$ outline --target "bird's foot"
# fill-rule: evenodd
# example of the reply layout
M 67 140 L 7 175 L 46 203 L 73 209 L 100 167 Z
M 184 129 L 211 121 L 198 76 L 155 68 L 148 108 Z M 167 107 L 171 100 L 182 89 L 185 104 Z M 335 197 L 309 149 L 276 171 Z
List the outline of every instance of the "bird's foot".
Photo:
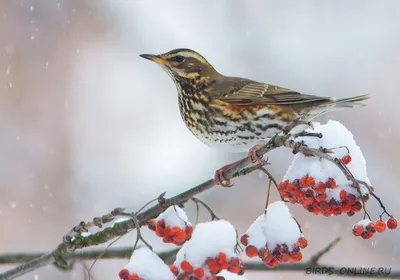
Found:
M 248 154 L 248 158 L 251 162 L 256 163 L 261 166 L 263 166 L 265 163 L 265 161 L 262 155 L 261 158 L 258 154 L 257 156 L 257 152 L 261 147 L 265 146 L 262 144 L 258 144 L 256 145 L 250 149 Z
M 230 164 L 223 167 L 219 169 L 215 172 L 214 179 L 214 183 L 223 187 L 232 187 L 233 185 L 230 180 L 231 179 L 227 179 L 224 177 L 224 173 L 233 166 L 237 162 Z

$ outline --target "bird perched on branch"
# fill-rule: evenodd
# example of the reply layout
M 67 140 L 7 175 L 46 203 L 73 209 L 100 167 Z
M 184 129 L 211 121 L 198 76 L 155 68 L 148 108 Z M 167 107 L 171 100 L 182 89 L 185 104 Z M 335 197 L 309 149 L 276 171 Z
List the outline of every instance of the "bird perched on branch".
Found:
M 222 150 L 233 152 L 249 151 L 249 159 L 253 162 L 262 163 L 262 159 L 255 153 L 262 143 L 267 141 L 292 121 L 300 118 L 303 122 L 308 122 L 318 115 L 333 109 L 358 106 L 369 96 L 365 95 L 341 99 L 304 94 L 282 87 L 242 78 L 225 76 L 216 71 L 210 63 L 200 54 L 190 49 L 176 49 L 159 55 L 142 54 L 141 57 L 154 61 L 164 69 L 175 83 L 178 91 L 179 106 L 181 115 L 186 125 L 193 134 L 207 145 Z M 226 166 L 216 172 L 214 181 L 218 184 L 224 185 L 223 171 L 230 166 Z

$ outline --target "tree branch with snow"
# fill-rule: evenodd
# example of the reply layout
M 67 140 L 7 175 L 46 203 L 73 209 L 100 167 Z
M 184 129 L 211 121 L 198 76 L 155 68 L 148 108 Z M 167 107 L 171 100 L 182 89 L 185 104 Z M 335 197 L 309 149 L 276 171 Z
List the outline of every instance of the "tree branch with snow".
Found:
M 221 220 L 197 224 L 193 227 L 180 207 L 190 200 L 194 201 L 197 206 L 202 205 L 208 209 L 213 220 L 218 217 L 204 202 L 193 197 L 214 187 L 214 180 L 211 179 L 171 198 L 166 198 L 164 193 L 134 213 L 126 213 L 123 208 L 118 208 L 89 222 L 81 222 L 65 235 L 62 242 L 53 251 L 37 257 L 15 268 L 0 274 L 0 279 L 12 279 L 39 268 L 53 263 L 62 268 L 69 268 L 71 260 L 79 257 L 81 249 L 113 241 L 135 229 L 137 233 L 137 241 L 131 250 L 133 251 L 130 263 L 119 273 L 122 280 L 140 279 L 221 279 L 230 277 L 219 273 L 226 271 L 242 275 L 244 267 L 248 269 L 259 269 L 259 264 L 243 264 L 237 250 L 239 241 L 235 229 L 229 222 Z M 284 178 L 279 184 L 266 169 L 251 162 L 248 157 L 230 165 L 223 175 L 226 180 L 245 175 L 259 169 L 267 173 L 270 181 L 275 184 L 283 201 L 300 204 L 308 211 L 314 214 L 328 216 L 344 214 L 351 216 L 363 209 L 364 219 L 353 226 L 353 234 L 368 240 L 377 232 L 397 228 L 397 221 L 387 210 L 367 178 L 365 160 L 351 133 L 342 125 L 336 122 L 329 122 L 325 125 L 315 124 L 313 129 L 299 130 L 303 123 L 295 121 L 257 150 L 256 155 L 262 156 L 274 149 L 284 147 L 292 149 L 295 157 Z M 330 247 L 320 255 L 316 255 L 307 262 L 295 263 L 302 259 L 301 251 L 307 246 L 307 241 L 298 224 L 283 202 L 268 203 L 266 211 L 255 221 L 246 234 L 240 239 L 249 257 L 259 257 L 267 268 L 304 270 L 307 264 L 317 268 L 319 257 L 329 251 Z M 134 250 L 138 241 L 146 243 L 140 233 L 140 227 L 146 225 L 166 242 L 182 246 L 173 265 L 169 269 L 161 268 L 164 276 L 150 274 L 154 271 L 141 270 L 142 265 L 140 260 L 147 259 L 155 265 L 164 263 L 153 251 L 149 244 Z M 366 206 L 370 195 L 376 199 L 382 208 L 382 213 L 376 223 L 372 222 Z M 215 244 L 211 247 L 204 245 L 204 239 Z M 89 234 L 89 229 L 98 228 L 97 232 Z M 207 235 L 208 232 L 219 232 L 224 234 Z M 115 222 L 116 217 L 123 217 L 126 219 Z M 104 226 L 114 221 L 111 226 Z M 387 221 L 383 220 L 384 216 L 388 217 Z

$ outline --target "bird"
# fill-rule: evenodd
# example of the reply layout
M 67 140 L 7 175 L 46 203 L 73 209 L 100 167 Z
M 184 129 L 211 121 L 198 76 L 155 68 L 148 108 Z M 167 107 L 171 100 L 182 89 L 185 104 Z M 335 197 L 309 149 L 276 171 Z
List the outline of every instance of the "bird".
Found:
M 325 97 L 301 93 L 290 89 L 245 78 L 226 76 L 220 73 L 200 54 L 193 50 L 185 48 L 179 48 L 158 55 L 150 54 L 143 54 L 139 56 L 157 63 L 168 74 L 175 84 L 178 92 L 178 100 L 181 117 L 188 128 L 195 136 L 207 145 L 222 151 L 233 152 L 241 152 L 248 151 L 249 160 L 262 164 L 264 159 L 256 154 L 260 146 L 282 130 L 291 122 L 298 119 L 307 123 L 319 115 L 332 110 L 350 107 L 357 107 L 365 105 L 361 102 L 368 99 L 370 95 L 363 95 L 347 98 Z M 230 186 L 223 174 L 232 164 L 215 171 L 214 183 L 224 186 Z

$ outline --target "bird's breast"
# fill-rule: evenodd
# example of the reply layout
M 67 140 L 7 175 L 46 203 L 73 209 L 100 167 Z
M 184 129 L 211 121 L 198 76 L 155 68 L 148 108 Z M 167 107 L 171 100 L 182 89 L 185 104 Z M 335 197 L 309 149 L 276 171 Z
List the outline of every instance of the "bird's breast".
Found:
M 182 88 L 179 97 L 179 105 L 182 118 L 189 129 L 196 137 L 209 146 L 222 150 L 232 152 L 241 152 L 246 151 L 254 145 L 258 143 L 264 142 L 281 130 L 290 121 L 291 117 L 282 113 L 277 113 L 277 108 L 266 106 L 235 105 L 224 102 L 217 99 L 213 99 L 207 94 L 195 92 L 186 93 Z

